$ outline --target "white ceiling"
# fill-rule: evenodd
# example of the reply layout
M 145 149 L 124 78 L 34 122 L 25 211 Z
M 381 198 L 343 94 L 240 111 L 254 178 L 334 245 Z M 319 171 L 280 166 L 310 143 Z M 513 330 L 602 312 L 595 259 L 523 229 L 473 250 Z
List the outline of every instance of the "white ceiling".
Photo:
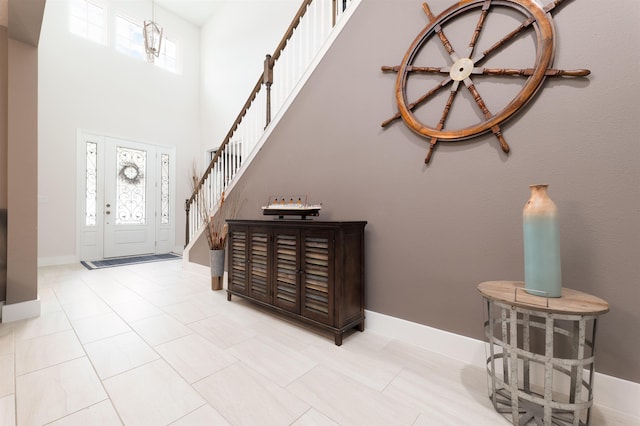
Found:
M 278 2 L 292 2 L 301 3 L 301 0 L 153 0 L 157 5 L 200 27 L 204 25 L 209 19 L 224 3 L 237 2 L 253 3 Z
M 199 27 L 205 24 L 224 0 L 155 0 L 155 3 L 159 6 L 194 24 Z

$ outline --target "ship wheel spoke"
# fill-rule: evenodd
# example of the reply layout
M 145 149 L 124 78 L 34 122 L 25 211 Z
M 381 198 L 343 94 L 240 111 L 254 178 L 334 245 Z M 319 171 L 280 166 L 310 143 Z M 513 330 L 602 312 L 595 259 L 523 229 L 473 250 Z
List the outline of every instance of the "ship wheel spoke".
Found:
M 532 16 L 525 20 L 516 28 L 497 42 L 495 43 L 486 50 L 482 52 L 480 56 L 473 58 L 473 63 L 476 64 L 488 58 L 493 53 L 504 46 L 504 45 L 513 40 L 521 33 L 527 29 L 537 20 Z M 556 0 L 544 6 L 544 10 L 547 14 L 566 0 Z
M 457 55 L 448 39 L 444 33 L 440 25 L 436 25 L 434 28 L 435 31 L 442 43 L 445 49 L 449 55 L 453 63 L 459 60 L 459 56 Z M 435 22 L 436 18 L 431 11 L 427 3 L 426 2 L 421 5 L 424 11 L 428 17 L 431 22 Z
M 454 100 L 458 91 L 460 81 L 454 81 L 452 85 L 448 99 L 446 103 L 440 120 L 436 128 L 438 130 L 442 130 L 452 106 Z M 431 137 L 430 143 L 429 150 L 425 159 L 425 164 L 429 164 L 430 161 L 433 154 L 433 151 L 438 141 L 437 137 Z
M 493 115 L 488 109 L 480 94 L 470 78 L 465 78 L 464 81 L 465 85 L 471 94 L 474 100 L 484 115 L 487 120 L 491 119 Z M 510 148 L 505 139 L 499 126 L 497 124 L 493 126 L 492 125 L 491 130 L 499 141 L 502 151 L 509 154 Z
M 446 78 L 433 88 L 419 98 L 414 102 L 407 105 L 407 107 L 411 112 L 416 107 L 423 103 L 446 86 L 448 84 L 453 80 L 450 78 Z M 401 117 L 401 113 L 397 112 L 394 116 L 382 122 L 381 127 L 385 127 Z
M 483 27 L 491 5 L 491 0 L 486 0 L 482 7 L 480 15 L 479 20 L 473 33 L 472 38 L 468 47 L 468 51 L 466 57 L 471 58 L 475 49 L 476 44 Z
M 495 68 L 474 68 L 471 74 L 480 75 L 521 76 L 530 76 L 534 74 L 535 70 L 534 68 L 515 69 Z M 547 69 L 544 74 L 546 77 L 582 77 L 590 75 L 590 70 L 586 69 L 565 70 L 559 69 Z

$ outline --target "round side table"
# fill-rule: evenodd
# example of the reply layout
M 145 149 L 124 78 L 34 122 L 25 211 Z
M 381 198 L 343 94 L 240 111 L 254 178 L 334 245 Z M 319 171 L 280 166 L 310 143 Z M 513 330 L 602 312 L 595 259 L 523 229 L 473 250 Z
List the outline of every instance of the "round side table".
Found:
M 485 336 L 488 342 L 487 372 L 489 377 L 489 390 L 491 401 L 498 412 L 511 414 L 513 424 L 524 425 L 533 420 L 538 425 L 589 425 L 593 399 L 594 356 L 597 318 L 610 310 L 608 303 L 602 299 L 579 291 L 563 288 L 561 298 L 547 298 L 526 293 L 523 282 L 505 281 L 491 281 L 478 284 L 478 289 L 486 303 L 487 319 L 484 324 Z

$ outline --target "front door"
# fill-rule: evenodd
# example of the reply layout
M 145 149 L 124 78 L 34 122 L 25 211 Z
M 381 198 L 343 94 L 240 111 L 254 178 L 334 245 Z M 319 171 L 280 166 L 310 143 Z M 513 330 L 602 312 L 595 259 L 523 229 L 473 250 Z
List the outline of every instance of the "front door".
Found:
M 155 253 L 155 225 L 156 213 L 155 209 L 156 167 L 156 146 L 112 138 L 105 138 L 105 185 L 104 208 L 104 258 Z
M 81 260 L 88 260 L 155 253 L 168 253 L 174 250 L 175 244 L 175 148 L 104 136 L 82 131 L 78 137 L 80 165 L 78 169 L 78 204 L 79 208 L 78 233 L 79 255 Z

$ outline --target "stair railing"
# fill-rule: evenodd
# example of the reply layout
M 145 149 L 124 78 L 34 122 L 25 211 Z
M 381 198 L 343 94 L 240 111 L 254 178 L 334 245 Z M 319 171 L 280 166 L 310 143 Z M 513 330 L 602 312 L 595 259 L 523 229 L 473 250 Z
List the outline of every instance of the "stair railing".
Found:
M 244 105 L 202 176 L 195 185 L 192 195 L 185 202 L 186 220 L 185 247 L 202 226 L 202 209 L 206 209 L 206 214 L 212 213 L 220 198 L 243 165 L 245 160 L 257 145 L 271 121 L 273 115 L 279 112 L 328 37 L 332 29 L 344 14 L 350 4 L 357 0 L 304 0 L 282 39 L 272 55 L 266 55 L 263 71 Z

